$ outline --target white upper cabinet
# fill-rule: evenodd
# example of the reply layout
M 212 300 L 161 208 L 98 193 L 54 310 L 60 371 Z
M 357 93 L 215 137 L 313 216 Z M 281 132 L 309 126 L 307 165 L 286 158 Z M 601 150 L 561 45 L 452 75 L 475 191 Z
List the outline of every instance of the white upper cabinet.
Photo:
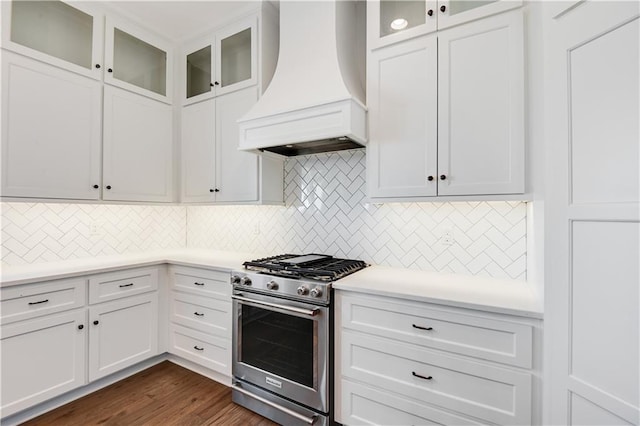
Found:
M 210 36 L 190 42 L 184 48 L 181 58 L 184 68 L 184 103 L 189 104 L 251 86 L 257 84 L 257 18 L 253 16 L 242 20 L 218 30 Z
M 373 199 L 403 199 L 414 200 L 418 197 L 442 196 L 516 194 L 524 193 L 525 160 L 524 137 L 524 94 L 523 19 L 522 11 L 514 10 L 370 51 L 368 57 L 368 100 L 370 131 L 368 148 L 368 178 L 369 196 Z
M 105 86 L 104 91 L 103 181 L 103 200 L 168 202 L 172 200 L 172 128 L 172 106 L 117 88 Z
M 524 98 L 523 19 L 519 11 L 502 14 L 450 29 L 438 34 L 439 71 L 438 80 L 438 195 L 497 194 L 523 193 L 525 160 L 524 145 Z
M 2 196 L 46 198 L 60 198 L 96 200 L 100 197 L 101 121 L 101 82 L 10 52 L 2 53 Z
M 370 85 L 368 91 L 370 138 L 367 156 L 369 176 L 369 194 L 373 197 L 386 197 L 403 196 L 412 197 L 437 195 L 437 183 L 434 178 L 437 174 L 437 65 L 437 39 L 432 36 L 415 39 L 394 47 L 376 50 L 370 55 L 368 73 Z M 370 173 L 373 169 L 378 173 Z
M 450 27 L 522 6 L 522 0 L 376 0 L 368 3 L 368 43 L 370 49 L 374 49 L 442 29 Z
M 108 83 L 157 100 L 170 103 L 172 98 L 172 83 L 173 73 L 171 46 L 166 42 L 123 21 L 107 17 L 106 21 L 105 66 L 104 82 Z
M 95 7 L 88 2 L 73 2 L 72 5 L 62 1 L 20 1 L 2 1 L 2 47 L 95 79 L 100 79 L 102 75 L 103 15 L 97 11 Z

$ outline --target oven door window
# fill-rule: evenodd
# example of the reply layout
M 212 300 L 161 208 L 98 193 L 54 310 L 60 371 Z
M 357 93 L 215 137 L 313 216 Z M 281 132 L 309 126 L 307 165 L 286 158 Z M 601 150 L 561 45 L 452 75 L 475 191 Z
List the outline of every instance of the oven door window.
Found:
M 241 321 L 241 347 L 240 354 L 241 362 L 314 389 L 316 383 L 316 364 L 317 324 L 314 320 L 281 313 L 242 304 Z

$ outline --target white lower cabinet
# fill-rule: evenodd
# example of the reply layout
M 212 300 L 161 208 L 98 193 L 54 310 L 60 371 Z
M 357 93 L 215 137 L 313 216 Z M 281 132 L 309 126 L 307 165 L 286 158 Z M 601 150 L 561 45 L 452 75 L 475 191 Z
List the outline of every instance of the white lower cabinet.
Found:
M 89 322 L 90 331 L 89 344 L 89 379 L 93 381 L 158 354 L 158 308 L 157 293 L 151 293 L 139 296 L 131 297 L 90 307 Z
M 214 271 L 195 268 L 172 266 L 169 271 L 169 285 L 170 289 L 169 312 L 170 319 L 169 334 L 169 352 L 229 377 L 231 373 L 231 345 L 232 311 L 230 276 L 228 272 Z
M 502 319 L 476 311 L 468 311 L 385 297 L 366 296 L 338 291 L 336 329 L 338 343 L 336 384 L 340 397 L 338 414 L 340 422 L 347 424 L 512 424 L 524 425 L 532 423 L 534 376 L 532 371 L 533 325 L 508 317 Z
M 33 319 L 1 326 L 1 343 L 1 411 L 3 417 L 7 416 L 86 384 L 86 344 L 87 340 L 86 313 L 85 309 L 77 309 L 67 312 L 48 315 Z

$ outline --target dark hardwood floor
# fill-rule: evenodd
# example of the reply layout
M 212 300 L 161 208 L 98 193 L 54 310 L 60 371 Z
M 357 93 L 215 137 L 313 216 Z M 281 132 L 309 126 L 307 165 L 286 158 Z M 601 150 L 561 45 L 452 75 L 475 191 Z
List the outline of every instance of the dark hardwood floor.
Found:
M 38 425 L 45 426 L 58 425 L 73 426 L 102 425 L 120 425 L 124 426 L 145 425 L 217 425 L 268 426 L 274 423 L 232 402 L 230 388 L 167 361 L 139 373 L 22 424 L 32 426 Z

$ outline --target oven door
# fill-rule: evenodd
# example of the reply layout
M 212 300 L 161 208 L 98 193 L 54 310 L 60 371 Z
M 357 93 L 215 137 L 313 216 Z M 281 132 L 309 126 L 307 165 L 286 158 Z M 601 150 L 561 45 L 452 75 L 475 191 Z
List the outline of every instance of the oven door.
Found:
M 233 356 L 232 371 L 235 378 L 255 385 L 323 413 L 329 412 L 329 342 L 330 336 L 329 307 L 320 306 L 247 292 L 233 292 Z

